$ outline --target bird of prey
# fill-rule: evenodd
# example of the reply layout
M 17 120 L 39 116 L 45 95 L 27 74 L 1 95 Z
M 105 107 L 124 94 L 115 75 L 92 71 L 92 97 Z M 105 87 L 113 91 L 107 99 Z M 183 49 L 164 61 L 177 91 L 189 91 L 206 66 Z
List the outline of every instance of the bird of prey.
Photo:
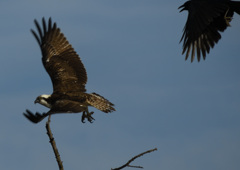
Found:
M 44 18 L 42 20 L 42 30 L 39 24 L 36 20 L 34 20 L 38 33 L 38 34 L 33 30 L 31 30 L 39 45 L 41 49 L 42 55 L 42 62 L 45 68 L 51 79 L 53 87 L 53 93 L 49 95 L 44 94 L 37 97 L 34 101 L 51 109 L 46 113 L 41 114 L 37 112 L 34 114 L 28 110 L 23 115 L 32 122 L 37 123 L 44 119 L 48 115 L 59 113 L 76 113 L 83 112 L 82 117 L 82 122 L 84 122 L 85 118 L 90 122 L 95 119 L 92 116 L 93 112 L 88 112 L 88 106 L 92 106 L 103 112 L 107 113 L 115 111 L 113 104 L 103 97 L 98 94 L 94 93 L 86 93 L 85 85 L 87 82 L 87 74 L 84 66 L 78 55 L 74 50 L 65 37 L 63 33 L 61 33 L 60 29 L 54 22 L 53 25 L 50 17 L 47 24 Z
M 182 54 L 186 53 L 185 61 L 191 53 L 191 63 L 194 59 L 195 53 L 199 62 L 202 54 L 204 61 L 208 52 L 209 54 L 210 48 L 214 48 L 214 46 L 221 38 L 220 32 L 223 32 L 229 26 L 235 11 L 240 15 L 240 1 L 220 0 L 189 0 L 179 7 L 180 11 L 188 10 L 188 17 L 184 28 L 182 37 L 180 41 L 183 41 L 183 50 Z

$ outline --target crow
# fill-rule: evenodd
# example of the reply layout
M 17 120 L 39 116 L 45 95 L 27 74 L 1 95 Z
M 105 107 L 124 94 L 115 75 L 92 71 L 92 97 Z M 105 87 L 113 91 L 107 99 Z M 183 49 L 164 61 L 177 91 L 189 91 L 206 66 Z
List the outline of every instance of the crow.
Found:
M 202 56 L 205 61 L 206 53 L 210 53 L 210 48 L 213 48 L 218 42 L 221 38 L 220 32 L 224 32 L 229 26 L 235 12 L 240 15 L 240 1 L 222 0 L 189 0 L 179 7 L 178 9 L 181 9 L 180 12 L 187 10 L 188 12 L 188 17 L 185 26 L 183 30 L 183 34 L 180 41 L 181 43 L 183 40 L 183 49 L 182 54 L 186 53 L 185 61 L 191 53 L 191 62 L 193 62 L 196 53 L 199 62 Z

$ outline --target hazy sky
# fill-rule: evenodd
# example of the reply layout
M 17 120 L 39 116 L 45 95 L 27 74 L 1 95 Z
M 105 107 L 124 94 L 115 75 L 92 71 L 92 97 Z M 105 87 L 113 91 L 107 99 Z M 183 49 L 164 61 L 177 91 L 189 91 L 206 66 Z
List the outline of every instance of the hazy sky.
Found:
M 80 56 L 88 72 L 88 82 L 86 87 L 89 92 L 97 92 L 115 104 L 117 111 L 110 114 L 106 114 L 93 108 L 95 123 L 81 123 L 81 114 L 65 114 L 52 116 L 51 127 L 66 170 L 109 170 L 123 164 L 132 157 L 144 151 L 157 147 L 158 151 L 144 156 L 136 160 L 132 165 L 141 165 L 147 170 L 240 170 L 240 82 L 239 71 L 240 59 L 239 55 L 240 33 L 240 16 L 235 15 L 230 27 L 222 34 L 222 38 L 210 53 L 205 61 L 191 63 L 190 60 L 184 61 L 185 56 L 181 54 L 183 45 L 179 43 L 187 16 L 187 12 L 179 13 L 178 7 L 186 1 L 152 0 L 49 0 L 36 1 L 20 0 L 0 1 L 0 19 L 1 23 L 0 40 L 0 102 L 1 108 L 0 131 L 0 169 L 7 170 L 23 169 L 27 170 L 58 169 L 55 159 L 45 128 L 45 120 L 38 124 L 34 124 L 28 121 L 22 114 L 27 108 L 33 111 L 45 112 L 49 110 L 40 104 L 34 105 L 35 99 L 39 94 L 52 94 L 52 85 L 49 77 L 42 65 L 40 48 L 29 29 L 36 29 L 32 20 L 51 17 L 57 24 Z

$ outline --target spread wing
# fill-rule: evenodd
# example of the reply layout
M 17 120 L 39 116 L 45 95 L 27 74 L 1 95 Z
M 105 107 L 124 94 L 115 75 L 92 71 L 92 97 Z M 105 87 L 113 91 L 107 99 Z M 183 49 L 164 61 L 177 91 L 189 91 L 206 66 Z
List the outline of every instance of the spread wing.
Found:
M 87 74 L 84 66 L 79 57 L 67 40 L 64 35 L 57 26 L 55 22 L 52 26 L 51 18 L 49 18 L 48 25 L 46 23 L 44 17 L 42 20 L 43 29 L 42 30 L 38 22 L 34 20 L 38 33 L 32 30 L 31 31 L 39 44 L 42 52 L 42 61 L 44 66 L 52 81 L 53 87 L 54 92 L 62 93 L 67 92 L 81 91 L 84 92 L 86 91 L 85 86 L 87 79 Z
M 37 123 L 41 121 L 47 116 L 50 114 L 48 113 L 42 113 L 42 114 L 38 112 L 35 113 L 37 114 L 33 114 L 31 111 L 27 110 L 26 109 L 26 113 L 23 113 L 26 118 L 30 121 L 34 123 Z
M 208 54 L 210 50 L 221 38 L 219 31 L 224 31 L 228 26 L 224 17 L 227 12 L 228 8 L 228 4 L 215 1 L 203 1 L 191 0 L 193 1 L 188 1 L 178 8 L 182 8 L 181 12 L 184 10 L 188 10 L 189 14 L 188 13 L 188 18 L 180 42 L 183 41 L 183 50 L 182 54 L 186 53 L 186 60 L 191 52 L 191 61 L 193 61 L 196 52 L 198 61 L 199 62 L 202 54 L 204 60 L 207 52 Z M 228 15 L 233 15 L 233 11 L 232 13 Z

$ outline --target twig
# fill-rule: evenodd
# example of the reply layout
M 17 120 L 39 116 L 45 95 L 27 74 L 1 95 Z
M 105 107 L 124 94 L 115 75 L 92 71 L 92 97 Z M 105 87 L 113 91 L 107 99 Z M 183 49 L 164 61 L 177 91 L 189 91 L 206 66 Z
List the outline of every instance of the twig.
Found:
M 53 137 L 53 135 L 50 128 L 50 121 L 51 115 L 49 115 L 48 120 L 46 123 L 47 135 L 48 135 L 50 140 L 49 142 L 50 142 L 54 152 L 56 159 L 57 162 L 59 167 L 59 170 L 64 170 L 63 165 L 61 160 L 60 155 L 57 148 L 55 141 Z
M 144 152 L 140 154 L 135 156 L 128 161 L 127 163 L 120 167 L 112 169 L 110 170 L 120 170 L 126 167 L 140 168 L 144 168 L 140 166 L 133 166 L 129 164 L 132 162 L 137 158 L 143 156 L 143 155 L 157 150 L 157 148 L 155 148 Z

